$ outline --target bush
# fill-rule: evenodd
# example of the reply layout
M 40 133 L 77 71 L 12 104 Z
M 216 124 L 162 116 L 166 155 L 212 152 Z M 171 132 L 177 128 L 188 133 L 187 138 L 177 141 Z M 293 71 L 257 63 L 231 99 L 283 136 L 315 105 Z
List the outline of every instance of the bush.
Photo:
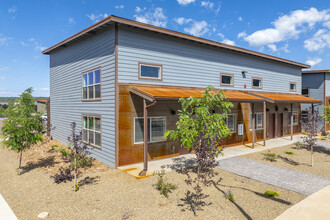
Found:
M 301 148 L 302 144 L 300 141 L 295 142 L 294 144 L 297 148 Z
M 307 132 L 303 131 L 302 130 L 301 134 L 306 135 L 307 135 Z
M 318 139 L 322 140 L 326 140 L 326 138 L 324 137 L 322 137 Z
M 68 161 L 69 157 L 70 153 L 71 155 L 71 150 L 70 149 L 60 148 L 59 151 L 62 155 L 62 158 L 66 161 Z
M 229 191 L 225 192 L 225 198 L 232 202 L 235 202 L 236 199 L 234 195 L 230 189 Z
M 54 149 L 60 147 L 57 145 L 53 145 L 51 146 L 52 150 L 56 150 Z
M 294 152 L 286 151 L 285 150 L 285 154 L 292 155 L 294 154 Z
M 261 153 L 264 155 L 264 159 L 271 162 L 275 162 L 277 157 L 279 156 L 274 153 L 267 152 L 269 153 Z
M 71 168 L 61 168 L 63 167 L 59 168 L 59 172 L 60 172 L 59 174 L 55 174 L 55 176 L 51 176 L 51 178 L 54 178 L 55 183 L 59 184 L 60 183 L 64 182 L 65 183 L 68 181 L 72 181 L 74 177 L 75 176 L 71 174 Z
M 264 196 L 271 197 L 280 196 L 280 194 L 279 193 L 275 191 L 267 190 L 264 194 L 266 195 Z
M 77 168 L 83 168 L 90 167 L 92 166 L 93 158 L 92 158 L 88 156 L 83 156 L 79 154 L 78 153 L 77 162 Z M 71 168 L 74 168 L 75 166 L 75 161 L 72 161 L 70 165 Z
M 154 173 L 158 176 L 158 180 L 156 185 L 158 190 L 160 191 L 160 194 L 164 195 L 167 199 L 168 197 L 168 193 L 177 188 L 177 186 L 173 184 L 167 182 L 167 179 L 165 177 L 165 171 L 163 167 L 161 171 L 157 171 Z

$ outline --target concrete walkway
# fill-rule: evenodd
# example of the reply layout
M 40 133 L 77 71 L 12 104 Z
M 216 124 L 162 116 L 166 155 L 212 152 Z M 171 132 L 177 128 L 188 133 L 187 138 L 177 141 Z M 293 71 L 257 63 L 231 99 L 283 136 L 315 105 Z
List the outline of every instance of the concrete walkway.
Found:
M 330 143 L 318 141 L 317 140 L 316 145 L 317 145 L 321 147 L 327 148 L 330 149 Z
M 330 219 L 330 185 L 320 190 L 288 209 L 274 220 L 290 220 L 294 219 L 305 220 L 316 220 L 320 219 L 321 220 Z
M 251 153 L 259 152 L 265 150 L 283 146 L 289 145 L 301 140 L 302 135 L 294 135 L 291 141 L 290 136 L 273 139 L 266 141 L 266 146 L 262 146 L 263 142 L 257 142 L 254 149 L 251 148 L 251 144 L 247 145 L 242 145 L 231 147 L 225 148 L 223 152 L 224 154 L 223 156 L 219 156 L 218 159 L 219 161 L 225 159 L 237 156 L 239 156 Z M 149 161 L 148 164 L 148 173 L 150 174 L 161 169 L 161 166 L 165 166 L 165 170 L 170 171 L 172 166 L 175 166 L 178 161 L 182 163 L 183 161 L 187 161 L 191 160 L 195 158 L 195 154 L 187 154 L 180 156 L 176 157 L 157 160 Z M 143 163 L 131 164 L 133 165 L 121 166 L 117 168 L 130 171 L 128 173 L 132 172 L 131 175 L 136 176 L 143 168 Z
M 239 157 L 233 157 L 225 160 L 221 160 L 218 166 L 220 169 L 242 176 L 262 182 L 279 187 L 292 191 L 306 195 L 310 195 L 325 187 L 326 186 L 330 185 L 330 179 L 323 177 L 311 174 L 290 169 L 267 164 L 260 162 Z
M 17 218 L 7 203 L 4 199 L 0 193 L 0 219 L 9 220 L 17 220 Z

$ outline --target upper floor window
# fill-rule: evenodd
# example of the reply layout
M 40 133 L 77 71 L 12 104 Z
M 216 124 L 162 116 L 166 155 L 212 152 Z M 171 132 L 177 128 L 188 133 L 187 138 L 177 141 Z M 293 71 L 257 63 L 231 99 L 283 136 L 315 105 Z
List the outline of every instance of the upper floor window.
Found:
M 164 136 L 166 129 L 166 118 L 164 117 L 148 117 L 148 142 L 152 142 L 165 141 Z M 135 118 L 134 121 L 134 142 L 135 144 L 144 142 L 144 119 L 145 118 L 141 117 L 139 118 Z
M 162 65 L 150 64 L 139 63 L 139 78 L 142 79 L 160 80 L 162 80 Z
M 296 91 L 297 90 L 296 87 L 296 83 L 292 82 L 290 82 L 290 91 Z
M 225 86 L 234 86 L 234 76 L 233 74 L 229 74 L 221 73 L 220 76 L 220 85 Z
M 101 148 L 101 117 L 99 116 L 95 116 L 83 115 L 83 126 L 82 139 L 84 143 L 88 144 L 93 147 L 100 148 Z
M 260 78 L 252 78 L 252 88 L 262 89 L 262 79 Z
M 308 97 L 310 96 L 310 93 L 309 88 L 303 88 L 302 91 L 302 95 Z
M 101 98 L 101 69 L 99 68 L 83 73 L 82 76 L 82 100 L 100 100 Z
M 237 132 L 236 131 L 236 114 L 228 114 L 226 120 L 225 119 L 226 123 L 226 124 L 229 130 L 233 133 Z

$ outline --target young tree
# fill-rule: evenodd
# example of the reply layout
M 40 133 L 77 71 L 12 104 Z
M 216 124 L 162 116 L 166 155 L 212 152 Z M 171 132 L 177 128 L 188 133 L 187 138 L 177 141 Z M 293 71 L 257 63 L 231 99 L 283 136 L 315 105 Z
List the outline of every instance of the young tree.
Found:
M 20 176 L 21 170 L 22 152 L 26 149 L 30 148 L 30 146 L 35 144 L 39 141 L 42 141 L 43 139 L 42 131 L 44 127 L 40 115 L 36 114 L 35 110 L 34 101 L 32 96 L 33 88 L 28 88 L 22 93 L 16 103 L 11 103 L 5 111 L 4 114 L 7 119 L 5 119 L 2 128 L 3 137 L 4 141 L 3 142 L 4 146 L 20 153 L 19 162 L 18 173 Z
M 193 181 L 188 174 L 188 179 L 186 182 L 189 184 L 195 183 L 197 185 L 194 187 L 196 194 L 194 204 L 201 204 L 199 200 L 203 197 L 202 190 L 200 183 L 202 183 L 206 186 L 210 185 L 211 181 L 210 180 L 214 175 L 213 169 L 217 164 L 216 159 L 221 150 L 219 147 L 222 139 L 231 134 L 225 122 L 228 113 L 233 106 L 231 102 L 227 101 L 224 93 L 221 91 L 216 92 L 212 86 L 209 86 L 204 92 L 201 98 L 195 96 L 186 99 L 182 97 L 179 101 L 181 104 L 182 108 L 179 112 L 179 119 L 176 124 L 178 129 L 165 132 L 165 139 L 169 139 L 179 141 L 181 145 L 190 151 L 195 153 L 197 161 L 197 176 Z M 196 206 L 193 211 L 196 216 Z
M 307 146 L 310 150 L 311 154 L 311 164 L 312 168 L 314 166 L 314 162 L 313 157 L 314 147 L 316 146 L 317 136 L 317 135 L 320 130 L 319 122 L 320 118 L 319 111 L 317 110 L 315 110 L 311 107 L 310 106 L 308 113 L 308 120 L 304 121 L 302 121 L 302 125 L 303 131 L 304 129 L 307 134 L 307 135 L 303 137 L 303 139 Z

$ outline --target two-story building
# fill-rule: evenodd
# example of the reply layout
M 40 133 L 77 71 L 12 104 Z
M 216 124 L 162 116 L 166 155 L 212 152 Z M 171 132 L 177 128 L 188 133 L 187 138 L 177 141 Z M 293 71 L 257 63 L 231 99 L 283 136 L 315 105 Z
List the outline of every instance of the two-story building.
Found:
M 187 152 L 174 142 L 164 140 L 163 136 L 166 130 L 175 128 L 180 106 L 177 100 L 181 97 L 200 96 L 205 88 L 210 85 L 218 89 L 224 89 L 227 99 L 235 104 L 226 122 L 233 134 L 220 144 L 228 146 L 245 143 L 253 143 L 260 140 L 265 142 L 267 138 L 273 138 L 300 132 L 300 103 L 319 103 L 317 99 L 301 96 L 301 69 L 310 67 L 304 64 L 217 42 L 114 16 L 110 16 L 101 21 L 47 49 L 42 53 L 50 55 L 50 114 L 51 124 L 57 128 L 51 134 L 56 139 L 66 144 L 70 131 L 70 123 L 75 121 L 83 133 L 83 140 L 93 147 L 93 156 L 100 161 L 112 167 L 120 166 L 144 161 L 176 156 Z

